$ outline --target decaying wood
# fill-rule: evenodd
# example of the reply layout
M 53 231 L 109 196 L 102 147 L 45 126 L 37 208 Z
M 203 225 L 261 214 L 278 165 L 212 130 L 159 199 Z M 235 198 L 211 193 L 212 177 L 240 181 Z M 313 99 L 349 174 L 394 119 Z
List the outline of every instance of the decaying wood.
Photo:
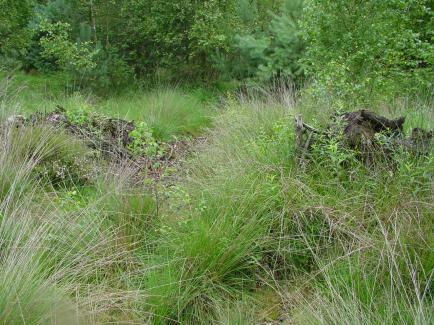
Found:
M 368 124 L 371 129 L 376 132 L 387 131 L 387 130 L 391 131 L 402 132 L 402 128 L 405 121 L 405 117 L 401 117 L 397 119 L 391 120 L 369 111 L 365 110 L 361 110 L 359 111 L 351 112 L 343 114 L 344 120 L 346 120 L 349 125 L 364 125 Z
M 334 116 L 333 123 L 323 130 L 319 130 L 305 123 L 300 115 L 295 117 L 295 123 L 296 143 L 299 153 L 298 158 L 303 163 L 311 148 L 312 144 L 317 141 L 330 139 L 334 137 L 339 139 L 341 145 L 350 149 L 356 150 L 360 152 L 360 156 L 367 164 L 371 164 L 374 155 L 380 153 L 384 155 L 390 153 L 390 148 L 399 146 L 416 153 L 428 153 L 432 148 L 432 144 L 433 132 L 417 128 L 412 130 L 410 137 L 405 138 L 403 132 L 403 126 L 405 122 L 405 117 L 400 117 L 396 119 L 389 119 L 367 110 L 361 110 Z M 378 133 L 381 133 L 387 144 L 378 140 Z

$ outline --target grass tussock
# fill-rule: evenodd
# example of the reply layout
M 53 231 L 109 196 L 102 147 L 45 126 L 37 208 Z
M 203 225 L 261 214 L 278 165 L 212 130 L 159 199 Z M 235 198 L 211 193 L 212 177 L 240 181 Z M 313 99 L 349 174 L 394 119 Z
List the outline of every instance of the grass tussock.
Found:
M 171 139 L 172 136 L 190 135 L 193 136 L 198 135 L 206 128 L 210 126 L 211 118 L 213 112 L 206 100 L 208 99 L 202 97 L 200 92 L 188 94 L 184 93 L 181 89 L 165 87 L 160 87 L 155 90 L 141 94 L 135 94 L 131 96 L 118 97 L 110 99 L 105 102 L 100 106 L 100 110 L 106 114 L 108 114 L 137 121 L 145 121 L 153 130 L 154 136 L 158 139 L 166 141 Z

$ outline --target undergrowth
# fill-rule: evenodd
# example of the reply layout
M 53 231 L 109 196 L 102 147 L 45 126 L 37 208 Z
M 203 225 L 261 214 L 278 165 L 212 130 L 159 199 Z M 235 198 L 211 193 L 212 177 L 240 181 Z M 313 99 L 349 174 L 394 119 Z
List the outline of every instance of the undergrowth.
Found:
M 182 164 L 177 178 L 169 182 L 145 179 L 142 173 L 128 162 L 102 163 L 85 144 L 60 130 L 2 124 L 0 160 L 0 321 L 6 323 L 115 323 L 247 324 L 281 320 L 300 324 L 311 323 L 325 324 L 432 323 L 433 228 L 433 151 L 417 155 L 397 149 L 390 158 L 368 168 L 354 153 L 329 140 L 321 141 L 302 165 L 298 158 L 293 124 L 294 113 L 303 112 L 309 122 L 318 127 L 323 121 L 313 118 L 316 106 L 310 106 L 308 101 L 295 104 L 293 94 L 282 91 L 279 95 L 238 98 L 229 96 L 220 115 L 213 119 L 213 128 L 205 133 L 207 141 L 197 142 L 193 152 Z M 147 112 L 157 120 L 145 120 L 156 131 L 160 122 L 168 132 L 160 137 L 176 134 L 194 112 L 190 99 L 177 104 L 177 94 L 169 92 L 169 103 L 180 106 L 180 120 L 172 119 L 166 101 L 151 97 L 140 114 Z M 406 129 L 419 126 L 423 116 L 426 124 L 432 124 L 432 114 L 425 114 L 430 102 L 409 111 Z M 145 141 L 150 129 L 144 128 L 137 138 Z M 12 102 L 1 97 L 2 110 Z M 385 106 L 377 106 L 379 112 L 393 112 Z M 333 112 L 324 108 L 323 116 Z M 193 125 L 192 134 L 200 129 Z
M 226 112 L 218 118 L 209 140 L 189 162 L 182 188 L 175 188 L 173 208 L 165 211 L 161 228 L 163 241 L 154 252 L 143 254 L 146 262 L 142 285 L 149 297 L 144 306 L 154 322 L 209 323 L 226 322 L 221 312 L 228 301 L 251 300 L 250 313 L 263 309 L 264 302 L 260 298 L 265 288 L 272 288 L 279 302 L 280 315 L 295 319 L 305 305 L 293 301 L 282 288 L 291 285 L 291 291 L 308 292 L 301 299 L 313 308 L 304 311 L 310 321 L 321 323 L 390 323 L 415 321 L 428 324 L 431 318 L 432 237 L 430 233 L 432 200 L 432 153 L 421 157 L 395 152 L 395 165 L 382 164 L 373 169 L 368 168 L 350 151 L 336 147 L 333 143 L 325 143 L 315 150 L 309 164 L 303 168 L 296 163 L 292 122 L 293 108 L 283 107 L 280 102 L 254 100 L 245 102 L 230 102 Z

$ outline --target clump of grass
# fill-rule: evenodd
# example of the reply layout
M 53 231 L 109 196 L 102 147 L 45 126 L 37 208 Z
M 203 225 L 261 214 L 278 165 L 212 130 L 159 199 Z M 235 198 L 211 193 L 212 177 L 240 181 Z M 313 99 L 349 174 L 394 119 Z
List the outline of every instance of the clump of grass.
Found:
M 3 129 L 3 133 L 0 137 L 2 148 L 6 154 L 2 156 L 3 162 L 2 174 L 3 173 L 2 189 L 3 197 L 12 184 L 12 180 L 21 183 L 21 179 L 30 177 L 32 181 L 36 182 L 45 183 L 50 186 L 63 186 L 68 183 L 78 185 L 82 185 L 92 178 L 93 167 L 92 164 L 92 153 L 84 144 L 61 130 L 46 126 L 31 126 L 23 127 L 11 125 Z
M 142 94 L 137 94 L 112 98 L 102 103 L 98 108 L 102 113 L 110 115 L 137 121 L 145 121 L 153 130 L 154 136 L 159 140 L 168 141 L 174 136 L 191 135 L 198 135 L 206 128 L 210 126 L 212 110 L 207 104 L 191 94 L 186 93 L 176 88 L 158 88 Z
M 116 173 L 107 172 L 97 180 L 91 197 L 87 199 L 95 212 L 103 216 L 107 223 L 112 227 L 116 228 L 120 237 L 132 247 L 142 244 L 147 242 L 153 233 L 155 224 L 157 211 L 158 207 L 151 189 L 136 176 L 141 174 L 135 168 L 127 164 L 122 166 L 113 166 L 109 167 Z
M 1 266 L 0 277 L 0 320 L 5 323 L 26 323 L 33 324 L 54 322 L 56 318 L 66 322 L 77 321 L 76 306 L 72 300 L 72 292 L 67 283 L 61 283 L 60 278 L 67 277 L 73 269 L 72 265 L 52 267 L 45 263 L 53 256 L 52 252 L 60 254 L 60 246 L 47 246 L 47 240 L 55 235 L 52 224 L 53 220 L 47 212 L 44 216 L 32 214 L 37 210 L 48 212 L 48 207 L 38 209 L 33 198 L 41 189 L 32 176 L 32 170 L 38 162 L 37 150 L 34 156 L 20 161 L 14 161 L 9 160 L 14 152 L 10 150 L 5 150 L 0 153 L 0 159 L 3 163 L 0 169 L 2 175 L 8 175 L 7 179 L 2 177 L 2 194 L 0 208 L 0 244 L 1 248 L 0 261 Z M 7 135 L 1 138 L 1 144 L 8 143 Z M 39 143 L 40 147 L 44 148 L 43 143 Z M 18 149 L 16 142 L 14 149 Z M 80 269 L 84 271 L 85 267 Z
M 432 250 L 429 243 L 432 239 L 426 226 L 420 227 L 418 217 L 406 211 L 395 211 L 396 215 L 389 218 L 394 219 L 393 223 L 377 219 L 378 227 L 369 232 L 361 231 L 352 238 L 352 242 L 340 242 L 340 256 L 334 256 L 329 259 L 317 255 L 320 271 L 317 280 L 311 283 L 315 289 L 311 295 L 300 304 L 305 306 L 300 308 L 295 318 L 302 322 L 308 319 L 310 323 L 324 324 L 345 323 L 358 324 L 403 323 L 431 324 L 433 318 L 431 313 L 432 301 L 431 292 L 433 271 L 432 258 Z M 413 238 L 409 238 L 409 228 L 417 228 L 411 230 Z M 405 225 L 401 220 L 406 220 Z
M 32 169 L 16 167 L 23 171 L 27 186 L 25 192 L 17 193 L 17 187 L 9 187 L 7 196 L 1 199 L 0 210 L 0 322 L 37 324 L 46 323 L 95 323 L 102 320 L 111 321 L 124 317 L 130 320 L 134 318 L 134 302 L 141 297 L 140 291 L 129 287 L 128 278 L 133 261 L 132 246 L 144 236 L 146 229 L 139 228 L 150 218 L 147 206 L 150 200 L 141 200 L 145 195 L 141 193 L 136 195 L 135 199 L 126 196 L 126 192 L 121 195 L 110 191 L 107 185 L 103 194 L 94 188 L 92 199 L 76 205 L 70 201 L 65 205 L 61 204 L 65 199 L 58 196 L 59 191 L 46 193 L 44 185 L 32 180 Z M 112 198 L 117 198 L 118 202 L 112 202 Z
M 116 228 L 105 225 L 105 220 L 98 215 L 93 214 L 91 210 L 81 210 L 74 213 L 63 213 L 53 207 L 36 209 L 33 203 L 30 210 L 23 210 L 22 206 L 7 210 L 2 210 L 2 217 L 0 228 L 2 251 L 0 262 L 1 267 L 0 276 L 0 320 L 5 323 L 23 323 L 34 324 L 63 322 L 68 324 L 86 322 L 91 319 L 98 320 L 124 308 L 124 303 L 133 296 L 120 283 L 119 267 L 126 264 L 128 252 L 118 240 Z

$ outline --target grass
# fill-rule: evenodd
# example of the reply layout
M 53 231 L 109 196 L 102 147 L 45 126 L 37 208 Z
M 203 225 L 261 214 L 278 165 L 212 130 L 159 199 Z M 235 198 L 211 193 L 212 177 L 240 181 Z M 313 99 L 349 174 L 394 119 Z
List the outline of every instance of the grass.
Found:
M 0 71 L 0 78 L 2 81 L 2 90 L 8 92 L 8 97 L 11 98 L 16 106 L 15 111 L 26 114 L 32 113 L 36 111 L 41 111 L 43 112 L 52 110 L 54 106 L 52 102 L 61 101 L 73 94 L 72 87 L 68 85 L 65 76 L 58 73 L 50 75 L 32 74 L 25 74 L 20 72 L 16 72 L 12 74 L 8 74 Z
M 1 171 L 8 170 L 13 172 L 5 184 L 3 176 L 0 181 L 3 189 L 0 208 L 1 263 L 0 278 L 0 319 L 2 323 L 14 323 L 39 324 L 52 323 L 73 324 L 110 320 L 120 309 L 124 315 L 132 295 L 122 280 L 123 273 L 127 272 L 132 244 L 137 241 L 131 235 L 142 233 L 143 217 L 148 215 L 150 210 L 143 199 L 144 193 L 129 194 L 126 203 L 121 200 L 128 195 L 126 190 L 118 194 L 122 180 L 128 173 L 117 175 L 117 187 L 113 190 L 108 172 L 104 172 L 102 178 L 80 195 L 75 193 L 76 189 L 84 191 L 84 187 L 74 182 L 63 183 L 62 187 L 47 186 L 51 178 L 39 178 L 41 168 L 46 168 L 46 162 L 59 154 L 65 156 L 77 154 L 76 148 L 71 145 L 71 139 L 67 142 L 52 142 L 56 132 L 49 130 L 44 137 L 30 138 L 27 131 L 25 139 L 35 139 L 40 148 L 29 157 L 20 161 L 14 161 L 10 158 L 17 148 L 26 153 L 28 148 L 24 142 L 13 142 L 14 146 L 3 148 L 0 158 L 2 165 Z M 1 143 L 11 143 L 8 139 L 12 133 L 2 134 Z M 10 162 L 15 168 L 7 168 Z M 140 296 L 138 292 L 133 297 Z
M 201 100 L 200 93 L 196 93 L 186 94 L 178 88 L 162 87 L 150 92 L 138 93 L 112 98 L 98 105 L 98 111 L 108 115 L 138 121 L 144 121 L 153 129 L 154 135 L 157 139 L 164 140 L 170 140 L 172 136 L 179 136 L 184 135 L 197 136 L 206 128 L 210 126 L 213 111 L 207 103 Z
M 298 322 L 331 323 L 406 323 L 414 321 L 428 325 L 432 320 L 430 291 L 432 272 L 432 214 L 432 180 L 426 173 L 432 163 L 432 155 L 422 158 L 406 156 L 397 157 L 399 166 L 391 179 L 389 168 L 368 171 L 360 162 L 353 166 L 352 175 L 332 156 L 340 154 L 324 148 L 305 172 L 294 164 L 293 130 L 289 119 L 292 109 L 275 102 L 230 103 L 226 112 L 217 119 L 209 141 L 190 162 L 183 190 L 175 210 L 169 210 L 162 226 L 167 232 L 162 245 L 148 257 L 143 286 L 151 298 L 146 308 L 156 322 L 175 320 L 185 323 L 224 323 L 221 313 L 227 301 L 236 302 L 251 296 L 250 315 L 264 309 L 260 287 L 271 287 L 281 306 L 290 305 L 289 318 L 305 314 Z M 311 294 L 303 298 L 308 309 L 292 301 L 283 288 L 286 282 L 299 292 L 307 291 Z
M 20 73 L 14 73 L 10 80 L 0 74 L 3 83 L 2 90 L 7 92 L 9 99 L 13 101 L 15 107 L 10 112 L 28 115 L 37 111 L 44 112 L 49 112 L 60 106 L 69 111 L 83 110 L 96 112 L 107 116 L 121 118 L 138 122 L 144 121 L 153 129 L 154 137 L 162 141 L 168 141 L 176 137 L 197 136 L 211 125 L 212 118 L 215 114 L 212 103 L 215 97 L 215 93 L 202 89 L 184 90 L 178 87 L 160 86 L 151 90 L 132 90 L 123 95 L 109 96 L 105 98 L 99 98 L 81 91 L 68 84 L 64 76 L 57 74 L 49 77 L 37 74 L 31 75 Z
M 350 152 L 326 142 L 316 147 L 309 163 L 303 168 L 297 164 L 292 115 L 302 113 L 311 124 L 320 125 L 332 111 L 332 107 L 319 108 L 306 98 L 296 103 L 293 93 L 287 90 L 255 97 L 227 97 L 219 114 L 203 102 L 201 93 L 185 93 L 179 89 L 161 88 L 154 91 L 96 101 L 79 94 L 65 97 L 63 105 L 146 121 L 161 140 L 179 136 L 204 134 L 207 140 L 198 144 L 170 182 L 152 182 L 127 163 L 110 165 L 97 159 L 75 164 L 77 157 L 85 157 L 90 151 L 81 142 L 58 130 L 31 128 L 2 128 L 0 159 L 0 323 L 57 323 L 250 324 L 283 320 L 297 324 L 325 324 L 432 323 L 433 229 L 433 152 L 419 156 L 394 151 L 395 166 L 382 163 L 370 170 Z M 396 104 L 378 104 L 373 109 L 383 114 L 407 116 L 406 129 L 433 125 L 432 102 L 396 100 Z M 14 92 L 1 91 L 0 98 L 1 111 L 19 106 Z M 68 169 L 67 181 L 58 181 L 53 165 Z

